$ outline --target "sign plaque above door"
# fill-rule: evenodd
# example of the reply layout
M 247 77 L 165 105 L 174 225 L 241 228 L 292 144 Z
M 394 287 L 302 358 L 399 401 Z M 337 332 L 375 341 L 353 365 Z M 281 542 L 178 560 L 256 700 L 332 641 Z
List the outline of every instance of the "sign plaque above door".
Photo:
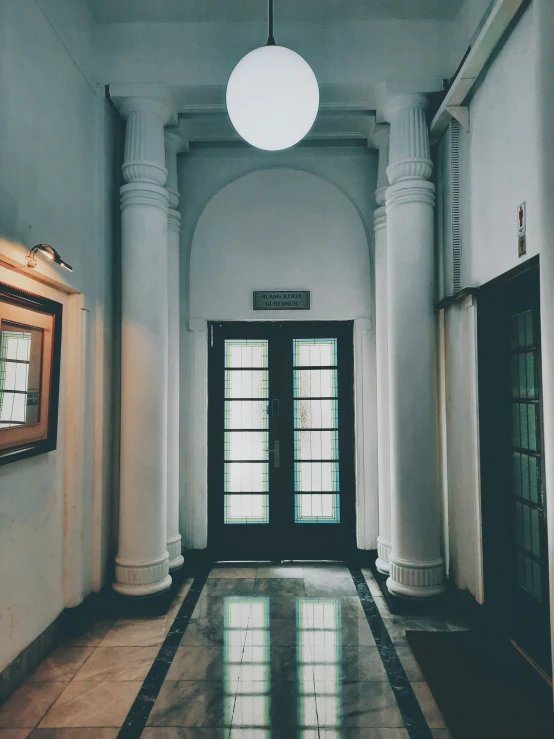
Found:
M 254 310 L 310 310 L 310 291 L 253 291 L 253 306 Z

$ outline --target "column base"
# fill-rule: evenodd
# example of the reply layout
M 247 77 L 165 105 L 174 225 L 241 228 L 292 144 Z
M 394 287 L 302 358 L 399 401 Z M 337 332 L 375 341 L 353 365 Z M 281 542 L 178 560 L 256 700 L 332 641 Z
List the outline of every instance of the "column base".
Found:
M 390 575 L 386 583 L 387 588 L 392 595 L 405 598 L 432 598 L 440 595 L 445 591 L 446 585 L 444 579 L 444 565 L 442 559 L 423 562 L 412 562 L 389 555 Z
M 377 549 L 378 555 L 375 564 L 377 569 L 381 574 L 388 575 L 390 572 L 390 566 L 389 559 L 391 548 L 391 544 L 382 540 L 379 536 L 377 542 Z
M 115 591 L 125 596 L 140 597 L 156 595 L 163 593 L 171 587 L 172 579 L 169 573 L 169 555 L 166 551 L 162 556 L 154 560 L 133 562 L 116 557 L 115 580 L 112 586 Z
M 181 552 L 182 547 L 180 534 L 167 541 L 166 545 L 169 557 L 169 572 L 174 572 L 182 567 L 184 563 L 184 558 Z

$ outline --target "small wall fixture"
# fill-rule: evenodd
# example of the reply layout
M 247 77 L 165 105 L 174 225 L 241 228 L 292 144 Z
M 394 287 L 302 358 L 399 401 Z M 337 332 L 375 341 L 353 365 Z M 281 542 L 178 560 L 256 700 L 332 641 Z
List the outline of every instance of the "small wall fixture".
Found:
M 308 63 L 294 51 L 285 47 L 276 45 L 273 34 L 273 0 L 269 0 L 269 32 L 266 46 L 253 50 L 239 61 L 229 78 L 226 94 L 227 111 L 234 127 L 241 137 L 252 145 L 260 149 L 273 151 L 286 149 L 297 143 L 307 135 L 315 121 L 319 105 L 319 88 L 315 75 Z
M 47 244 L 36 244 L 30 251 L 26 258 L 26 265 L 30 268 L 35 268 L 37 265 L 37 260 L 35 256 L 38 251 L 42 252 L 46 257 L 68 271 L 72 272 L 73 270 L 71 266 L 61 258 L 60 254 L 51 246 Z

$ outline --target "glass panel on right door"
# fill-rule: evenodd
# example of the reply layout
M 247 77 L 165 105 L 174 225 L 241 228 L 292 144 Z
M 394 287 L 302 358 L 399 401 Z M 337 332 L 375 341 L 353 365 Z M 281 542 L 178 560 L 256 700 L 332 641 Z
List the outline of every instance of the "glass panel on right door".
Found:
M 340 470 L 339 447 L 337 338 L 333 338 L 293 339 L 294 473 L 295 495 L 295 522 L 300 524 L 331 523 L 338 524 L 340 520 Z

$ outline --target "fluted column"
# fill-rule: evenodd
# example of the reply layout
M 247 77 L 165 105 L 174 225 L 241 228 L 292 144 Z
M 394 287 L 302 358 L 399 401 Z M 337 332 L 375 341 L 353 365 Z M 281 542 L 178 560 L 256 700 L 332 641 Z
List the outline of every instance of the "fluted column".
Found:
M 389 574 L 389 557 L 391 546 L 390 452 L 388 354 L 387 261 L 387 220 L 385 204 L 385 193 L 388 186 L 387 171 L 389 152 L 389 128 L 386 124 L 377 127 L 373 135 L 373 143 L 379 151 L 379 158 L 376 197 L 377 207 L 374 214 L 375 246 L 375 283 L 376 329 L 377 397 L 378 461 L 379 533 L 377 541 L 377 569 L 384 574 Z
M 142 596 L 160 593 L 170 588 L 169 557 L 166 546 L 167 488 L 168 287 L 167 235 L 168 231 L 168 192 L 164 187 L 167 175 L 165 164 L 164 125 L 169 121 L 171 112 L 163 103 L 147 98 L 124 98 L 119 109 L 127 121 L 123 173 L 126 184 L 121 187 L 122 234 L 122 339 L 120 496 L 118 553 L 116 559 L 114 589 L 123 595 Z
M 184 561 L 181 551 L 181 537 L 179 529 L 179 405 L 179 375 L 180 339 L 179 320 L 180 300 L 179 279 L 180 261 L 179 257 L 181 216 L 178 210 L 179 200 L 177 169 L 177 153 L 181 151 L 183 142 L 177 130 L 165 129 L 165 147 L 168 176 L 166 185 L 169 195 L 168 228 L 168 336 L 169 340 L 168 363 L 168 431 L 167 454 L 167 535 L 166 542 L 169 555 L 169 571 L 174 571 L 182 567 Z
M 384 111 L 390 123 L 390 149 L 387 173 L 391 186 L 386 190 L 389 392 L 391 495 L 391 551 L 389 557 L 390 574 L 386 585 L 393 595 L 418 598 L 439 595 L 444 589 L 444 569 L 440 551 L 439 493 L 437 463 L 437 440 L 436 327 L 434 311 L 434 256 L 433 251 L 434 223 L 434 185 L 428 181 L 432 173 L 428 129 L 425 114 L 426 100 L 424 96 L 411 94 L 392 99 Z

